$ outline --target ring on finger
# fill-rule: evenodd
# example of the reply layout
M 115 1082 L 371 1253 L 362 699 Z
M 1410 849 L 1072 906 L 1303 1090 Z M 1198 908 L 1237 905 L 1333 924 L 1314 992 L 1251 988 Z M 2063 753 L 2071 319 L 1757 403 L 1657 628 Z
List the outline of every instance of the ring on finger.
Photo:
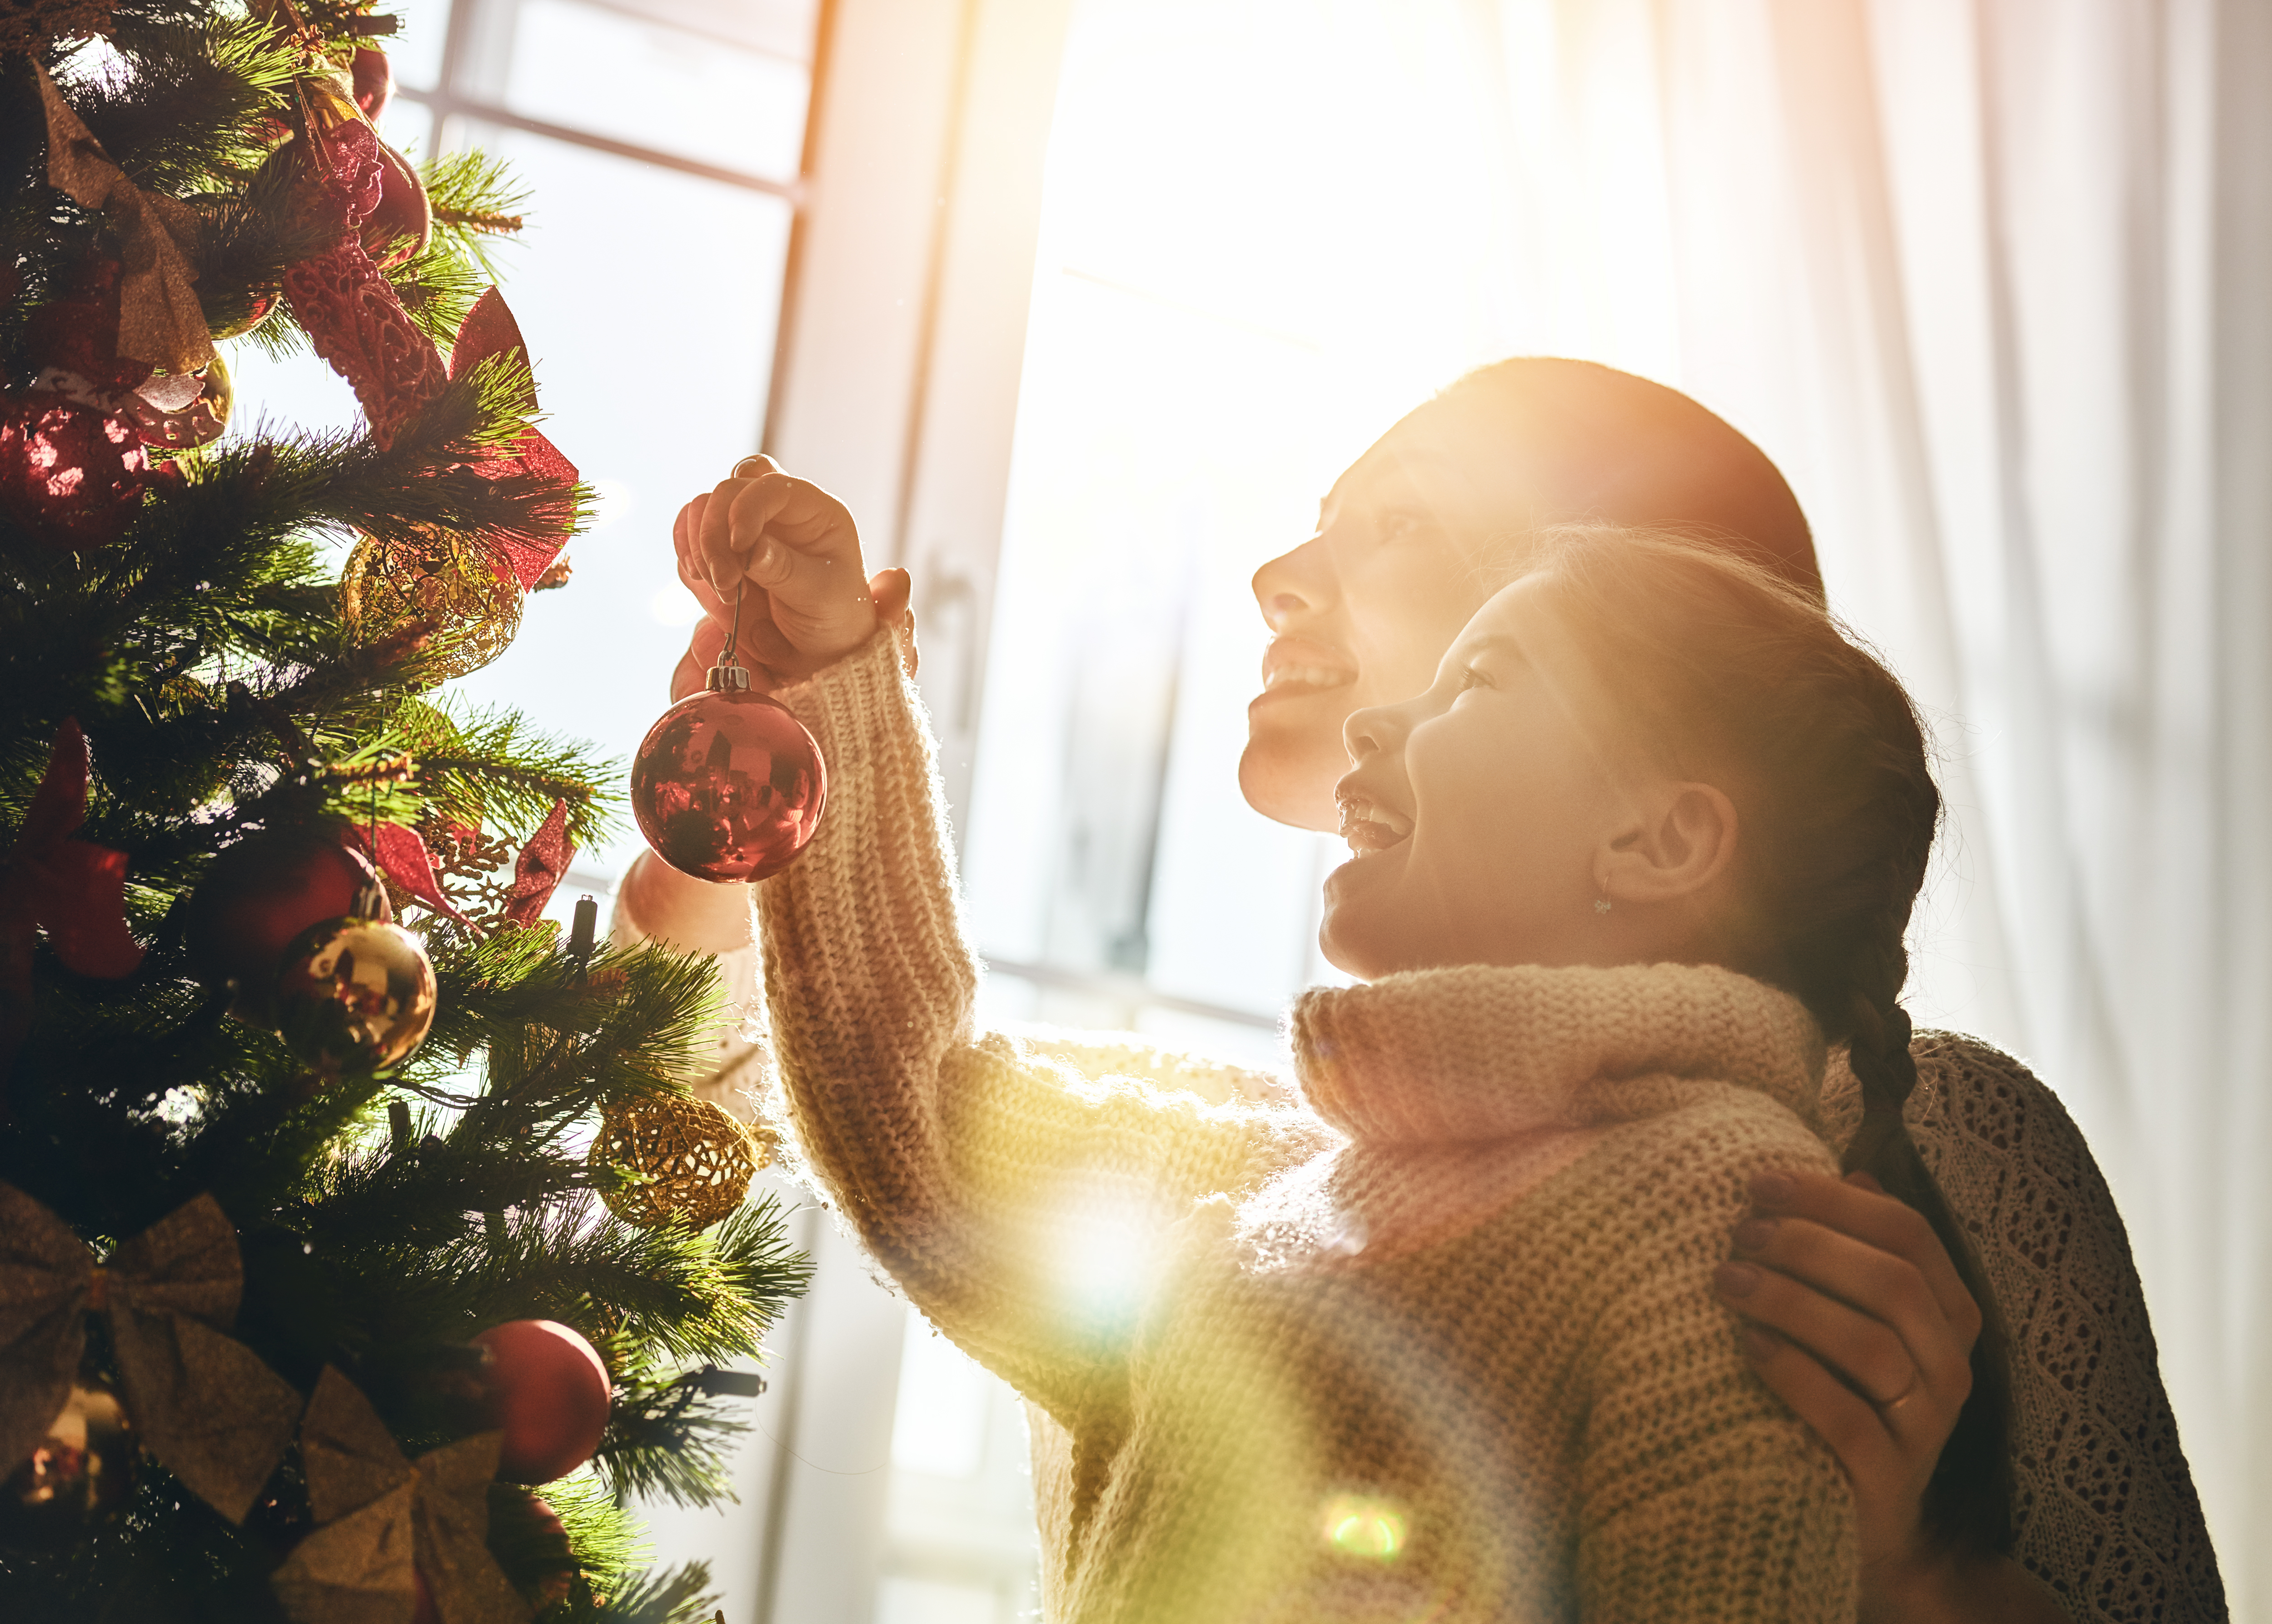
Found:
M 1902 1391 L 1891 1398 L 1876 1402 L 1878 1409 L 1888 1413 L 1916 1397 L 1922 1389 L 1922 1373 L 1913 1367 L 1910 1382 Z

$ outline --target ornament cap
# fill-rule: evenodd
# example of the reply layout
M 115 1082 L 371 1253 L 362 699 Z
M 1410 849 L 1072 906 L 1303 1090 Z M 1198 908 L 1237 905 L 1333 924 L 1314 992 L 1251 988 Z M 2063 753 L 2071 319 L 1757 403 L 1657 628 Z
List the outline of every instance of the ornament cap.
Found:
M 729 654 L 721 657 L 720 662 L 710 668 L 706 675 L 706 685 L 708 692 L 745 692 L 751 688 L 751 675 L 746 668 L 732 662 Z

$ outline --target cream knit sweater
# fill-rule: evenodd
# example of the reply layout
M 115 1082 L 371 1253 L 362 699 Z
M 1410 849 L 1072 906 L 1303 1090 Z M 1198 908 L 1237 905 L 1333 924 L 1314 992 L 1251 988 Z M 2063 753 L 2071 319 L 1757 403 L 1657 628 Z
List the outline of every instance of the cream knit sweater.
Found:
M 1037 1448 L 1049 1619 L 1200 1624 L 1213 1620 L 1844 1620 L 1855 1610 L 1851 1497 L 1834 1458 L 1750 1374 L 1708 1284 L 1755 1168 L 1833 1164 L 1811 1124 L 1824 1059 L 1819 1032 L 1793 999 L 1715 969 L 1454 969 L 1304 996 L 1293 1022 L 1305 1109 L 1222 1104 L 1078 1063 L 1083 1051 L 973 1029 L 976 965 L 960 932 L 927 733 L 887 637 L 871 646 L 783 697 L 815 732 L 831 767 L 830 819 L 799 864 L 758 887 L 774 1046 L 792 1126 L 812 1165 L 878 1261 L 947 1336 L 1023 1391 L 1049 1418 Z

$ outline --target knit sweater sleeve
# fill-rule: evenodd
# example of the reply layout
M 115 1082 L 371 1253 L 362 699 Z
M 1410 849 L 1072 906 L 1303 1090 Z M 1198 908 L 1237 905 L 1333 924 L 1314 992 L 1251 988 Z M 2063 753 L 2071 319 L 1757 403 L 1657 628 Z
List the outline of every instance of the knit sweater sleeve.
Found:
M 772 1035 L 789 1124 L 810 1162 L 868 1248 L 924 1313 L 975 1358 L 1065 1420 L 1120 1397 L 1119 1341 L 1088 1321 L 1087 1311 L 1122 1283 L 1140 1285 L 1164 1234 L 1200 1197 L 1247 1188 L 1315 1146 L 1323 1131 L 1289 1111 L 1206 1103 L 1132 1079 L 1087 1074 L 1063 1059 L 974 1024 L 978 965 L 962 934 L 930 734 L 888 631 L 861 651 L 779 696 L 816 736 L 828 771 L 828 804 L 820 830 L 796 864 L 756 887 Z
M 1241 1101 L 1267 1105 L 1287 1104 L 1298 1097 L 1290 1078 L 1188 1052 L 1161 1048 L 1132 1033 L 1087 1032 L 1038 1028 L 1023 1034 L 1028 1051 L 1071 1066 L 1086 1075 L 1121 1077 L 1143 1081 L 1164 1091 L 1190 1093 L 1215 1104 Z
M 1586 1624 L 1635 1624 L 1664 1620 L 1842 1623 L 1856 1616 L 1857 1553 L 1851 1491 L 1831 1450 L 1765 1388 L 1742 1358 L 1734 1318 L 1713 1297 L 1709 1279 L 1749 1201 L 1745 1188 L 1751 1173 L 1772 1167 L 1833 1167 L 1827 1149 L 1779 1106 L 1731 1089 L 1705 1108 L 1683 1110 L 1628 1131 L 1622 1210 L 1599 1223 L 1598 1256 L 1572 1260 L 1593 1276 L 1594 1321 L 1581 1465 L 1578 1574 Z

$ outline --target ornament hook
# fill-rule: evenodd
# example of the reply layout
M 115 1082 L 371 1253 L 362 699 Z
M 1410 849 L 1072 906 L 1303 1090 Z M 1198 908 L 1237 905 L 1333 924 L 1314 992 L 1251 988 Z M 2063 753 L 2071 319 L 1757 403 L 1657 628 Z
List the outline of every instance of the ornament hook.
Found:
M 708 692 L 746 691 L 751 687 L 751 673 L 736 660 L 738 645 L 738 627 L 746 577 L 737 580 L 731 627 L 729 638 L 721 648 L 715 662 L 706 674 L 706 686 Z

